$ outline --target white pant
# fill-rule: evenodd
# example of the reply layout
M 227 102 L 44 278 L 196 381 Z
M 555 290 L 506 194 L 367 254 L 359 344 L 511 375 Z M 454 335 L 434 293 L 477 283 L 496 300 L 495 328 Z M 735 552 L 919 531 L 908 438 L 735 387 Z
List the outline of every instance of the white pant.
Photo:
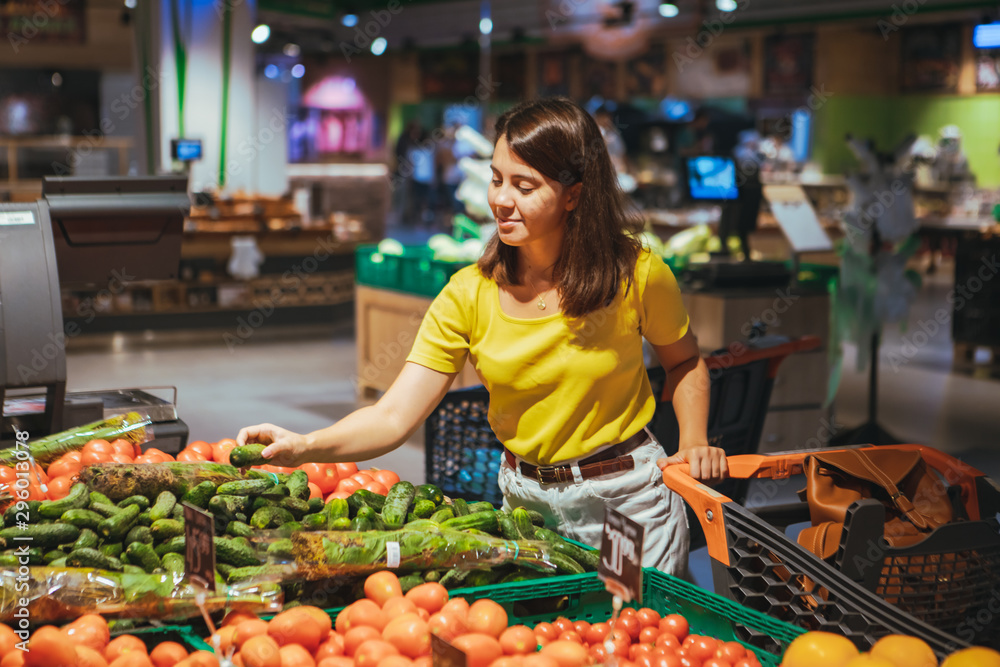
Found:
M 555 524 L 561 535 L 600 549 L 606 505 L 610 506 L 645 527 L 643 565 L 686 579 L 689 544 L 689 528 L 683 499 L 665 486 L 655 460 L 666 456 L 659 442 L 651 441 L 633 450 L 634 469 L 583 480 L 576 465 L 573 472 L 576 482 L 542 484 L 514 469 L 505 460 L 500 469 L 498 483 L 504 497 L 504 510 L 520 507 L 538 511 L 546 517 L 546 525 Z

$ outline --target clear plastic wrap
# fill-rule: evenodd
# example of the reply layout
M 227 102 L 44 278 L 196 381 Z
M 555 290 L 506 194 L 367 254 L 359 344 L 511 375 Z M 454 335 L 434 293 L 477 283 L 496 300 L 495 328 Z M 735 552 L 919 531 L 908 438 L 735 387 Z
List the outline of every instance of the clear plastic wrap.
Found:
M 198 599 L 204 594 L 203 606 L 207 612 L 224 611 L 243 611 L 258 614 L 279 612 L 283 604 L 282 588 L 276 583 L 257 581 L 229 585 L 217 583 L 215 593 L 191 585 L 184 577 L 171 574 L 135 574 L 80 568 L 23 567 L 0 570 L 0 622 L 10 623 L 26 614 L 32 625 L 71 620 L 88 613 L 96 613 L 112 619 L 145 619 L 180 620 L 201 615 Z
M 134 411 L 124 414 L 111 417 L 34 440 L 28 443 L 27 450 L 34 462 L 43 467 L 66 453 L 82 449 L 87 442 L 94 439 L 102 439 L 110 441 L 121 438 L 140 445 L 150 440 L 152 436 L 150 428 L 152 421 L 148 416 Z M 0 464 L 12 466 L 18 461 L 18 453 L 25 451 L 21 446 L 0 450 Z

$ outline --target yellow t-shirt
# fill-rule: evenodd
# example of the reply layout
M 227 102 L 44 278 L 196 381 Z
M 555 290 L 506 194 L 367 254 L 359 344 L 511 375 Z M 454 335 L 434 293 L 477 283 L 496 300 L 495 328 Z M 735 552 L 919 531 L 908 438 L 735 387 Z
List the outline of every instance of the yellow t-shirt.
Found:
M 583 457 L 596 449 L 631 437 L 651 420 L 656 406 L 643 362 L 642 337 L 659 346 L 676 342 L 687 332 L 689 322 L 674 275 L 661 259 L 644 250 L 637 261 L 634 283 L 626 296 L 622 288 L 611 306 L 576 319 L 557 313 L 536 319 L 513 318 L 501 310 L 498 284 L 484 277 L 475 265 L 459 270 L 433 302 L 422 323 L 407 360 L 447 374 L 461 371 L 468 355 L 490 395 L 488 420 L 499 440 L 515 454 L 530 462 L 546 465 Z

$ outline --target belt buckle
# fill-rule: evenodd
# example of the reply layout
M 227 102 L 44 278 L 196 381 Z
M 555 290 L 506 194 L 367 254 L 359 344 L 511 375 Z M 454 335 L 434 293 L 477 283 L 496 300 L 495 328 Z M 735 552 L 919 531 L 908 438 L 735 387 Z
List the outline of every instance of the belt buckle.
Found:
M 560 482 L 559 475 L 560 466 L 537 466 L 535 472 L 536 480 L 541 484 L 551 484 Z

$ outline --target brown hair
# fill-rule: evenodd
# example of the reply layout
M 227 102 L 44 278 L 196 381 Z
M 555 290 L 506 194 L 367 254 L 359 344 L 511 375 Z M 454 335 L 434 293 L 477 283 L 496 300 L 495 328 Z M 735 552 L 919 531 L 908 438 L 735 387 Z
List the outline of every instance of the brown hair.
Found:
M 642 229 L 642 221 L 632 208 L 620 187 L 603 138 L 595 121 L 585 110 L 567 98 L 550 98 L 523 102 L 501 115 L 495 126 L 497 140 L 503 136 L 514 155 L 547 177 L 566 187 L 582 184 L 577 206 L 569 212 L 561 253 L 553 269 L 553 280 L 559 292 L 562 310 L 569 317 L 580 317 L 611 304 L 624 281 L 626 291 L 631 287 L 641 244 L 636 234 Z M 477 264 L 482 274 L 503 286 L 518 284 L 518 255 L 517 248 L 504 244 L 494 235 Z

